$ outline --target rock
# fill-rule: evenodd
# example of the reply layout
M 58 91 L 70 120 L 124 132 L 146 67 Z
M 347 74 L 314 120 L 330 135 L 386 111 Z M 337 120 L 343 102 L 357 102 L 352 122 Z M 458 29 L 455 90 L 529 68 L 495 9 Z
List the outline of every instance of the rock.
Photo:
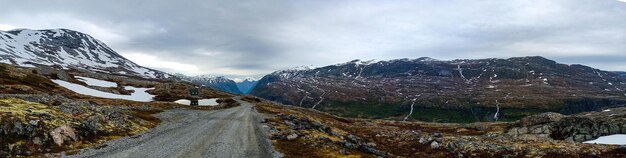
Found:
M 528 132 L 528 128 L 526 127 L 522 127 L 518 129 L 517 132 L 519 134 L 527 134 Z
M 385 157 L 388 154 L 384 152 L 376 149 L 374 147 L 365 145 L 361 145 L 358 147 L 359 151 L 360 151 L 373 154 L 377 156 Z
M 347 142 L 341 142 L 340 144 L 344 147 L 350 149 L 356 149 L 357 147 L 355 144 Z
M 73 129 L 70 127 L 66 125 L 61 125 L 63 126 L 60 126 L 51 131 L 50 134 L 53 139 L 54 143 L 60 146 L 65 142 L 63 141 L 71 140 L 69 139 L 76 141 L 77 139 L 77 138 Z
M 37 120 L 31 120 L 30 119 L 29 124 L 34 126 L 38 126 L 39 121 Z
M 548 113 L 544 113 L 528 116 L 523 118 L 518 122 L 520 126 L 530 126 L 534 125 L 543 124 L 547 123 L 556 122 L 560 120 L 566 116 L 563 115 L 558 113 L 550 112 L 546 112 Z
M 507 134 L 512 135 L 518 135 L 519 133 L 518 132 L 519 128 L 515 127 L 510 129 L 509 129 L 507 133 Z
M 427 138 L 420 138 L 419 142 L 421 143 L 419 144 L 428 144 L 428 140 L 425 139 Z
M 286 137 L 288 141 L 289 140 L 294 140 L 298 138 L 298 135 L 294 133 L 290 135 L 289 135 Z
M 441 146 L 440 145 L 437 141 L 433 141 L 430 145 L 432 149 L 437 149 Z
M 39 146 L 43 145 L 43 141 L 40 139 L 42 138 L 36 137 L 34 138 L 33 138 L 32 142 L 37 145 L 41 145 Z
M 439 132 L 436 132 L 432 135 L 436 138 L 440 138 L 443 137 L 443 134 Z
M 284 121 L 285 124 L 292 129 L 298 129 L 297 126 L 297 125 L 290 121 Z
M 14 126 L 13 131 L 14 132 L 19 135 L 22 135 L 26 133 L 26 130 L 21 122 L 14 122 Z

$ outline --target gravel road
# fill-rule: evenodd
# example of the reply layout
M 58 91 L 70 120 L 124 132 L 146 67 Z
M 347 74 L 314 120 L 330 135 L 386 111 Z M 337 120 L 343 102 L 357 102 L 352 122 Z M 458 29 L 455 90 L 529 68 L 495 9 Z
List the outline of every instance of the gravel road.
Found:
M 230 157 L 244 157 L 248 158 L 257 157 L 278 157 L 279 154 L 274 151 L 265 131 L 260 123 L 261 117 L 253 108 L 252 104 L 244 101 L 238 100 L 242 106 L 226 109 L 213 111 L 209 111 L 178 109 L 166 111 L 155 115 L 163 121 L 160 125 L 149 131 L 137 136 L 123 138 L 111 141 L 106 143 L 107 146 L 99 149 L 84 149 L 77 155 L 70 156 L 72 157 L 89 157 L 118 158 L 122 157 L 141 158 L 179 157 L 184 158 L 211 157 L 227 158 Z

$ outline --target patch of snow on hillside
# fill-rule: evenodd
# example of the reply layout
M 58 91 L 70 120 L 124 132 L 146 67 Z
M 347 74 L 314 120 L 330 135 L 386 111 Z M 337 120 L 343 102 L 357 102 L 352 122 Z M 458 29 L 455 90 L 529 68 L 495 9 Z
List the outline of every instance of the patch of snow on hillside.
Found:
M 92 78 L 79 76 L 75 76 L 75 78 L 88 84 L 89 85 L 93 86 L 106 87 L 117 87 L 117 83 L 106 81 L 96 79 Z
M 198 106 L 216 106 L 220 104 L 218 102 L 217 104 L 217 99 L 202 99 L 198 100 Z M 190 105 L 191 103 L 191 101 L 186 99 L 181 99 L 174 102 L 180 104 L 185 105 Z
M 600 137 L 595 140 L 587 141 L 583 143 L 590 144 L 599 144 L 618 145 L 626 145 L 626 134 L 617 134 L 613 135 L 605 136 Z
M 154 95 L 151 95 L 145 91 L 150 90 L 154 88 L 138 88 L 130 86 L 123 87 L 127 90 L 132 90 L 135 92 L 130 95 L 123 95 L 104 92 L 86 87 L 85 86 L 61 80 L 51 80 L 55 83 L 61 86 L 80 94 L 92 96 L 97 97 L 115 99 L 122 99 L 143 102 L 148 102 L 153 100 Z

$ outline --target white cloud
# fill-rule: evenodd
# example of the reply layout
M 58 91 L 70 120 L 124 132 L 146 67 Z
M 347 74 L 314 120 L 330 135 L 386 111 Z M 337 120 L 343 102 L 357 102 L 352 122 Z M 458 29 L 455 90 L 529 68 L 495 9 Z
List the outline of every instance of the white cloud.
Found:
M 16 27 L 12 25 L 4 24 L 0 24 L 0 30 L 5 31 L 7 31 L 18 28 L 19 27 Z
M 152 68 L 159 69 L 171 72 L 175 72 L 190 75 L 197 75 L 202 74 L 197 66 L 190 64 L 181 63 L 172 61 L 168 61 L 156 56 L 144 53 L 130 52 L 132 53 L 119 53 L 124 57 L 140 65 Z

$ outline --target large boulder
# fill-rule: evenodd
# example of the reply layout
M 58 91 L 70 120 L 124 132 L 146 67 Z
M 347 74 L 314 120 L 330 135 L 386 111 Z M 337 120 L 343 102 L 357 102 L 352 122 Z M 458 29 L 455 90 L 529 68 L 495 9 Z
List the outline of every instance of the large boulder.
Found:
M 548 113 L 543 113 L 529 116 L 522 118 L 518 123 L 518 125 L 523 127 L 526 126 L 530 126 L 548 123 L 556 122 L 564 118 L 566 116 L 565 115 L 558 113 L 550 112 L 546 112 Z
M 51 131 L 50 134 L 53 139 L 54 143 L 60 146 L 66 141 L 74 141 L 78 140 L 74 131 L 74 129 L 66 125 L 61 125 L 63 126 L 60 126 Z

